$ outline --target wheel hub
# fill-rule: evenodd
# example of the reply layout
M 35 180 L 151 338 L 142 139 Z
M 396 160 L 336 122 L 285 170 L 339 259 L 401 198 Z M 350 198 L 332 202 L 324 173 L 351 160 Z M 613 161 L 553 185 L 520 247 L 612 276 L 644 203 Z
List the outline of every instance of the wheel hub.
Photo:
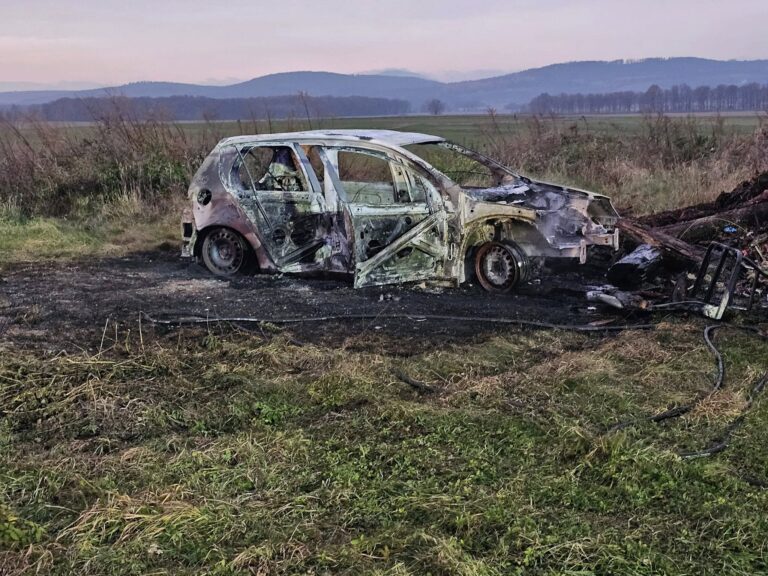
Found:
M 484 264 L 487 279 L 493 284 L 498 286 L 502 286 L 509 281 L 510 277 L 514 272 L 514 266 L 516 265 L 511 256 L 507 251 L 500 247 L 494 247 L 486 257 Z
M 217 231 L 211 240 L 210 247 L 208 254 L 211 264 L 219 270 L 223 272 L 231 272 L 236 270 L 240 267 L 243 257 L 243 251 L 240 243 L 237 237 L 233 234 L 227 231 Z
M 527 279 L 528 273 L 527 259 L 524 252 L 516 245 L 510 242 L 490 242 L 480 247 L 476 256 L 475 269 L 478 280 L 485 289 L 492 292 L 506 292 L 510 290 L 520 282 Z

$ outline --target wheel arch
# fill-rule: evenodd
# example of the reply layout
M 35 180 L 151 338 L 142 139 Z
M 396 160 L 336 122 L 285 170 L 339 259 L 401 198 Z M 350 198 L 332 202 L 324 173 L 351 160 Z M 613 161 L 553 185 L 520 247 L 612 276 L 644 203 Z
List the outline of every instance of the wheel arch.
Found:
M 227 229 L 239 235 L 245 242 L 246 246 L 252 248 L 245 235 L 239 230 L 231 226 L 222 225 L 217 223 L 213 223 L 197 231 L 196 237 L 193 249 L 193 256 L 200 258 L 202 254 L 202 250 L 206 237 L 213 231 L 219 229 Z
M 461 268 L 459 275 L 460 282 L 467 282 L 474 274 L 474 254 L 479 247 L 489 241 L 513 241 L 530 259 L 545 255 L 548 243 L 545 237 L 537 227 L 529 220 L 504 216 L 506 217 L 489 217 L 479 221 L 473 222 L 471 227 L 462 240 L 459 253 L 462 255 Z
M 266 251 L 259 237 L 251 230 L 244 231 L 233 226 L 229 226 L 218 223 L 212 223 L 207 226 L 197 231 L 195 242 L 193 249 L 193 256 L 199 261 L 202 256 L 202 249 L 207 235 L 211 232 L 217 229 L 227 229 L 239 235 L 243 240 L 252 257 L 252 263 L 255 267 L 255 271 L 271 271 L 277 268 Z

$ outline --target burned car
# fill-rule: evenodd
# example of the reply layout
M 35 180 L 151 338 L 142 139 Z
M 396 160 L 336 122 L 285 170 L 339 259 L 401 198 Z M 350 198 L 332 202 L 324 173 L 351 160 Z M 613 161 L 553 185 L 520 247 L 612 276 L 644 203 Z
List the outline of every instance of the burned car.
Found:
M 425 280 L 448 281 L 456 286 L 474 277 L 490 292 L 506 292 L 529 278 L 545 258 L 567 258 L 585 262 L 590 245 L 618 248 L 617 214 L 607 197 L 581 190 L 534 181 L 481 154 L 436 136 L 383 130 L 320 130 L 235 137 L 222 140 L 205 160 L 189 186 L 190 204 L 183 217 L 183 255 L 199 259 L 213 274 L 227 276 L 250 270 L 272 273 L 341 273 L 351 276 L 355 287 Z

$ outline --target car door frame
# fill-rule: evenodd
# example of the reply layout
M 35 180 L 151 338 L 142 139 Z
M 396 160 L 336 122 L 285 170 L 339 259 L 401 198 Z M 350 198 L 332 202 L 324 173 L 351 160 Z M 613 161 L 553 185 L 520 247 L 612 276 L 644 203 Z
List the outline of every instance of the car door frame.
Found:
M 404 282 L 444 278 L 445 263 L 451 257 L 447 226 L 447 215 L 443 201 L 437 188 L 418 166 L 391 152 L 362 146 L 339 143 L 322 147 L 320 155 L 335 190 L 339 209 L 343 212 L 352 253 L 357 256 L 362 220 L 373 218 L 399 218 L 419 214 L 422 219 L 382 248 L 379 252 L 362 261 L 354 260 L 354 288 Z M 350 200 L 339 175 L 337 154 L 341 152 L 361 153 L 388 161 L 394 185 L 398 182 L 395 165 L 406 175 L 409 197 L 413 199 L 412 178 L 417 177 L 428 183 L 430 188 L 425 189 L 425 199 L 423 203 L 408 202 L 378 205 L 367 204 Z M 402 266 L 387 270 L 385 265 L 395 258 L 406 258 L 414 250 L 434 260 L 431 267 Z M 408 250 L 407 256 L 401 256 Z
M 290 215 L 306 214 L 315 221 L 315 230 L 319 229 L 327 213 L 326 204 L 322 188 L 301 146 L 297 142 L 274 141 L 255 141 L 235 145 L 237 156 L 230 174 L 231 187 L 236 191 L 236 196 L 258 233 L 269 256 L 279 270 L 284 270 L 319 248 L 325 243 L 324 239 L 316 237 L 289 251 L 281 250 L 281 243 L 278 239 L 281 228 L 285 228 L 285 222 L 276 222 L 270 216 L 270 212 L 281 214 L 289 213 L 286 222 L 294 222 Z M 289 148 L 293 154 L 296 167 L 310 189 L 306 191 L 291 191 L 259 190 L 255 189 L 255 175 L 250 174 L 250 170 L 245 166 L 252 187 L 246 190 L 235 182 L 238 172 L 245 161 L 245 154 L 253 148 L 276 148 L 278 147 Z M 300 205 L 305 206 L 307 210 L 287 209 L 291 205 L 295 206 Z M 248 205 L 253 201 L 253 206 Z

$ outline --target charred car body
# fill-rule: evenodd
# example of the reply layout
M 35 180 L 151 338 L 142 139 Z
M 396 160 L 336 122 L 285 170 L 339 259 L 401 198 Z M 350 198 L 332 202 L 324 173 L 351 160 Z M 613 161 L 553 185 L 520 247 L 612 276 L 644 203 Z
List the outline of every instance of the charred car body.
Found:
M 252 268 L 264 272 L 297 273 L 343 273 L 352 275 L 355 287 L 424 280 L 446 280 L 457 285 L 476 275 L 481 285 L 489 291 L 506 292 L 529 277 L 537 262 L 547 258 L 570 258 L 584 262 L 591 245 L 618 248 L 617 213 L 606 196 L 527 179 L 492 159 L 436 136 L 381 130 L 336 130 L 235 137 L 222 140 L 204 161 L 189 189 L 190 208 L 185 211 L 183 222 L 183 255 L 200 259 L 213 274 L 230 275 Z

